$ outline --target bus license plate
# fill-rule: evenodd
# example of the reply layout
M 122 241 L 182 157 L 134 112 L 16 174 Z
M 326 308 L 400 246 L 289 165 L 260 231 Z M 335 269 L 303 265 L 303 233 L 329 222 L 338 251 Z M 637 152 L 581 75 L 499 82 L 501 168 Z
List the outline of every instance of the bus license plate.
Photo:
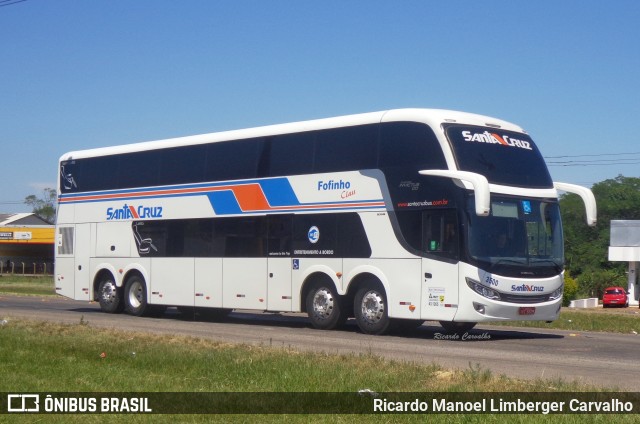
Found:
M 534 307 L 520 307 L 519 310 L 519 315 L 534 315 L 535 313 L 536 308 Z

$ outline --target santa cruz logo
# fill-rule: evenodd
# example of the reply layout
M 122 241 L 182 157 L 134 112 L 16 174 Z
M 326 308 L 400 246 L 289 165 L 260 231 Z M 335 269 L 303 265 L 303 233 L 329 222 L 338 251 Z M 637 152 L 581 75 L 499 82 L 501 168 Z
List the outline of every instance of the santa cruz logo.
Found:
M 504 146 L 516 147 L 528 150 L 532 150 L 530 142 L 525 140 L 521 140 L 505 135 L 500 135 L 486 131 L 482 133 L 473 133 L 470 131 L 463 131 L 462 135 L 465 141 L 472 142 L 495 144 L 500 144 Z
M 133 219 L 156 218 L 162 218 L 163 208 L 158 206 L 154 206 L 150 207 L 142 205 L 137 207 L 125 204 L 122 208 L 108 208 L 106 212 L 107 220 L 124 220 Z
M 523 284 L 521 285 L 512 285 L 511 287 L 511 291 L 514 292 L 541 292 L 545 291 L 543 286 L 539 286 Z

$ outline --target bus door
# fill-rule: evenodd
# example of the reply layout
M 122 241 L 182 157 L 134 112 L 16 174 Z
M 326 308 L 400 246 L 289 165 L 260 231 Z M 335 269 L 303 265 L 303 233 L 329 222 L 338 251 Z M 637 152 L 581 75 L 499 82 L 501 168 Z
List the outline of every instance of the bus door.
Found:
M 75 293 L 74 273 L 75 265 L 74 253 L 75 235 L 75 225 L 65 225 L 56 227 L 55 284 L 56 294 L 64 296 L 68 298 L 74 299 Z
M 73 298 L 77 300 L 90 300 L 90 290 L 91 286 L 90 277 L 90 269 L 91 243 L 91 224 L 77 224 L 75 227 L 75 246 L 74 269 L 74 281 L 75 285 Z
M 220 220 L 220 225 L 225 226 L 215 229 L 224 234 L 225 241 L 223 265 L 222 269 L 223 277 L 223 307 L 231 309 L 252 309 L 263 310 L 267 309 L 267 228 L 265 216 L 252 216 Z
M 459 300 L 458 264 L 459 250 L 459 227 L 455 209 L 434 209 L 422 211 L 422 232 L 423 250 L 426 254 L 422 261 L 422 307 L 421 319 L 452 321 L 457 311 Z
M 291 257 L 292 235 L 292 227 L 293 215 L 274 215 L 268 217 L 268 267 L 267 290 L 267 309 L 275 311 L 292 311 L 292 261 Z
M 91 224 L 76 224 L 78 225 L 60 226 L 57 228 L 56 257 L 55 272 L 56 278 L 55 285 L 57 294 L 76 300 L 90 300 L 90 293 L 91 283 L 89 280 L 89 258 L 91 254 Z
M 267 309 L 274 311 L 292 311 L 291 287 L 292 281 L 292 260 L 290 257 L 276 258 L 268 258 L 267 302 Z

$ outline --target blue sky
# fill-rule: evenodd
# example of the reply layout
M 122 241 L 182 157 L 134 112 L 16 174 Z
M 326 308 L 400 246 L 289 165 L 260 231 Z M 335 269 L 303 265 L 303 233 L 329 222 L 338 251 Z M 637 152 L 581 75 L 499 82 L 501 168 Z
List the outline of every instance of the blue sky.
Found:
M 531 134 L 549 163 L 573 161 L 569 166 L 550 166 L 554 180 L 589 185 L 619 175 L 640 177 L 640 2 L 633 0 L 516 1 L 504 0 L 341 1 L 73 0 L 28 0 L 16 3 L 0 2 L 0 144 L 2 148 L 0 212 L 29 212 L 22 199 L 55 185 L 58 158 L 66 151 L 402 107 L 445 108 L 485 114 L 515 122 Z M 577 165 L 575 161 L 599 161 L 599 165 Z

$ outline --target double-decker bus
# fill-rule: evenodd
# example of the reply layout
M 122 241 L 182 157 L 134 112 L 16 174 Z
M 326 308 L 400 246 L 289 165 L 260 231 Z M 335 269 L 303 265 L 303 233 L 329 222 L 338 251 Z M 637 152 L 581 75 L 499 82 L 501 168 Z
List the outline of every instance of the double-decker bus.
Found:
M 538 147 L 521 127 L 495 118 L 447 110 L 401 109 L 65 153 L 59 163 L 55 291 L 68 298 L 98 302 L 104 312 L 140 315 L 162 312 L 168 305 L 205 315 L 222 316 L 234 309 L 306 312 L 314 328 L 334 329 L 353 316 L 362 332 L 381 335 L 395 326 L 416 326 L 427 320 L 439 321 L 447 331 L 469 330 L 478 322 L 512 320 L 555 320 L 560 312 L 563 290 L 563 237 L 557 190 L 575 192 L 585 200 L 587 224 L 595 225 L 596 207 L 592 193 L 587 188 L 553 182 Z

